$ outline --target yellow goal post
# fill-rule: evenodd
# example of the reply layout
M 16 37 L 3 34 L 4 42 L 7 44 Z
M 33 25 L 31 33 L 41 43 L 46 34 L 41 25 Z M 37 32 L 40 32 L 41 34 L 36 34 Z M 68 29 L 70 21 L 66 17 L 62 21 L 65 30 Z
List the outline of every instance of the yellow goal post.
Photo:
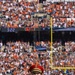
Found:
M 65 67 L 58 66 L 60 67 L 53 66 L 53 53 L 52 49 L 53 39 L 53 31 L 52 24 L 53 26 L 52 22 L 53 20 L 51 16 L 50 18 L 50 33 L 51 39 L 50 52 L 50 65 L 51 69 L 58 69 L 63 70 L 64 68 L 64 70 L 68 69 L 73 70 L 75 69 L 75 67 L 71 66 Z

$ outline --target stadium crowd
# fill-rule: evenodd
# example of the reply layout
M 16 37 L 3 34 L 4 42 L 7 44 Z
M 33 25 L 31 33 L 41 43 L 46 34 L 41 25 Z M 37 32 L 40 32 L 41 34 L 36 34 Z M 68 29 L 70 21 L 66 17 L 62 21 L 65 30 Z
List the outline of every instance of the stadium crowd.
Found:
M 7 74 L 12 75 L 31 75 L 29 71 L 29 67 L 37 62 L 38 63 L 42 66 L 44 67 L 44 71 L 43 75 L 65 75 L 63 74 L 68 75 L 73 75 L 75 74 L 74 70 L 66 70 L 66 71 L 57 69 L 55 70 L 56 69 L 52 70 L 51 68 L 50 59 L 50 42 L 48 41 L 35 42 L 35 48 L 32 44 L 31 46 L 29 42 L 18 41 L 14 42 L 9 41 L 11 42 L 7 42 L 6 45 L 2 45 L 4 44 L 1 42 L 0 43 L 0 75 L 9 75 Z M 70 44 L 72 48 L 74 45 L 75 48 L 75 43 L 75 42 L 71 42 L 73 41 L 69 42 L 65 42 L 65 51 L 63 48 L 61 51 L 62 46 L 61 48 L 62 45 L 60 43 L 56 43 L 56 41 L 53 45 L 54 48 L 53 53 L 53 66 L 73 66 L 71 67 L 75 66 L 75 59 L 73 54 L 75 49 L 72 51 L 71 48 L 67 48 L 69 47 L 67 46 L 71 47 L 70 46 Z M 46 47 L 46 52 L 45 50 L 43 51 L 36 50 L 38 49 L 36 47 L 40 47 L 38 48 L 42 47 L 40 48 Z M 59 51 L 61 52 L 56 52 Z M 58 47 L 59 45 L 59 49 Z M 69 65 L 68 63 L 69 61 Z M 58 64 L 59 63 L 61 64 Z M 64 63 L 66 64 L 63 64 Z
M 37 5 L 39 5 L 39 3 L 35 1 L 31 2 L 27 2 L 24 0 L 22 0 L 19 2 L 15 0 L 10 1 L 10 0 L 8 1 L 0 1 L 0 26 L 7 27 L 15 27 L 13 28 L 21 27 L 26 28 L 24 27 L 34 28 L 38 28 L 40 26 L 45 27 L 50 25 L 50 19 L 48 18 L 49 19 L 42 17 L 41 16 L 41 20 L 36 20 L 38 19 L 32 20 L 32 14 L 39 12 L 44 13 L 46 13 L 53 17 L 53 27 L 60 27 L 58 28 L 63 27 L 67 28 L 65 27 L 70 27 L 75 25 L 75 2 L 58 2 L 60 3 L 54 2 L 55 3 L 50 2 L 46 3 L 42 3 L 41 7 Z
M 8 74 L 19 75 L 25 75 L 29 74 L 28 69 L 29 71 L 29 68 L 31 65 L 36 63 L 36 62 L 40 63 L 40 65 L 44 66 L 46 69 L 48 67 L 49 70 L 49 65 L 44 65 L 49 63 L 49 59 L 48 61 L 49 57 L 48 53 L 49 55 L 49 53 L 45 51 L 43 52 L 38 52 L 28 43 L 30 42 L 23 42 L 17 41 L 15 42 L 7 42 L 5 46 L 2 47 L 2 41 L 0 44 L 1 49 L 0 52 L 0 72 L 1 74 L 0 75 L 6 75 L 8 72 Z M 39 46 L 39 43 L 40 43 L 42 47 L 44 47 L 43 44 L 46 45 L 47 45 L 47 44 L 43 42 L 38 42 L 37 41 L 36 46 Z
M 4 46 L 2 42 L 0 42 L 0 75 L 31 75 L 29 71 L 29 67 L 37 62 L 38 63 L 44 67 L 44 71 L 43 75 L 73 75 L 75 74 L 75 70 L 65 70 L 67 71 L 62 70 L 58 70 L 56 69 L 52 70 L 51 67 L 52 65 L 58 67 L 65 67 L 70 66 L 75 67 L 75 42 L 71 41 L 65 42 L 64 47 L 61 42 L 57 42 L 53 43 L 53 47 L 52 45 L 53 51 L 53 62 L 51 66 L 50 61 L 50 42 L 48 41 L 46 42 L 42 41 L 33 43 L 36 45 L 31 44 L 28 42 L 19 41 L 13 42 L 9 41 L 11 42 L 7 42 Z M 45 18 L 47 17 L 46 15 L 38 19 L 36 15 L 33 19 L 32 16 L 35 13 L 41 12 L 39 13 L 46 13 L 51 16 L 52 16 L 53 20 L 53 27 L 59 27 L 57 28 L 65 27 L 63 28 L 75 26 L 75 2 L 63 2 L 55 3 L 57 2 L 51 3 L 43 3 L 41 9 L 38 6 L 38 2 L 34 1 L 35 2 L 27 2 L 24 0 L 22 0 L 19 2 L 15 0 L 6 1 L 2 0 L 4 1 L 0 1 L 0 26 L 3 27 L 10 27 L 15 28 L 20 27 L 24 28 L 26 27 L 33 28 L 44 27 L 49 27 L 50 25 L 50 20 L 49 18 Z M 39 48 L 46 49 L 45 51 L 39 51 L 36 49 L 41 49 Z

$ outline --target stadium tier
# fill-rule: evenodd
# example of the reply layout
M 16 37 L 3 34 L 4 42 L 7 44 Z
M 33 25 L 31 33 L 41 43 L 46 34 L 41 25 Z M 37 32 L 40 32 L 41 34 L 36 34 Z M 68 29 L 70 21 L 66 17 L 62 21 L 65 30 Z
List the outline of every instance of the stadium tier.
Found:
M 15 29 L 19 28 L 19 31 L 22 27 L 24 29 L 22 30 L 30 31 L 39 30 L 38 28 L 40 28 L 41 31 L 41 29 L 44 30 L 49 30 L 50 28 L 50 17 L 52 17 L 52 24 L 53 28 L 61 28 L 74 27 L 75 25 L 75 2 L 57 2 L 51 3 L 53 2 L 47 2 L 46 4 L 42 3 L 42 4 L 35 2 L 37 1 L 31 2 L 27 2 L 24 0 L 23 0 L 19 2 L 14 0 L 12 1 L 0 1 L 0 27 L 5 28 L 7 28 L 7 31 L 15 31 Z M 46 13 L 43 15 L 41 14 Z
M 14 74 L 15 75 L 15 73 L 19 75 L 19 74 L 21 75 L 26 74 L 26 75 L 28 74 L 33 75 L 29 70 L 30 66 L 35 65 L 33 64 L 37 63 L 43 67 L 44 69 L 43 75 L 50 75 L 57 74 L 55 75 L 66 74 L 72 74 L 74 75 L 75 71 L 75 70 L 66 70 L 68 69 L 63 70 L 58 68 L 59 69 L 51 69 L 52 64 L 50 63 L 51 57 L 50 58 L 51 50 L 50 46 L 51 44 L 49 37 L 48 39 L 50 31 L 49 33 L 44 31 L 45 32 L 41 31 L 40 37 L 40 41 L 39 42 L 36 38 L 36 40 L 34 40 L 34 34 L 32 35 L 33 31 L 32 33 L 30 32 L 26 32 L 10 33 L 0 33 L 1 37 L 0 35 L 1 42 L 0 40 L 0 73 L 4 75 L 4 74 L 6 75 L 10 74 L 10 75 Z M 75 54 L 75 45 L 74 36 L 75 32 L 72 33 L 72 31 L 69 35 L 69 32 L 64 32 L 64 34 L 61 33 L 63 32 L 55 32 L 53 33 L 54 37 L 53 36 L 54 40 L 52 46 L 53 58 L 52 62 L 54 67 L 67 67 L 65 66 L 70 67 L 68 66 L 73 67 L 75 67 L 75 60 L 74 56 L 75 58 L 74 52 Z M 36 69 L 32 70 L 34 69 L 31 70 L 33 71 Z M 64 36 L 67 35 L 67 37 Z M 59 34 L 58 36 L 56 35 Z M 69 38 L 70 35 L 70 40 Z M 72 39 L 74 40 L 71 40 Z

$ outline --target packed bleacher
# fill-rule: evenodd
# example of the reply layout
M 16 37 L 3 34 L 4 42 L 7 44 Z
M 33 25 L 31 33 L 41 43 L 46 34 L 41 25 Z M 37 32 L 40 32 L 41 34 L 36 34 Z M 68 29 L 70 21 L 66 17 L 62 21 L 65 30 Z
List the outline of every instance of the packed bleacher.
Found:
M 44 71 L 43 75 L 59 75 L 63 74 L 61 75 L 65 74 L 68 75 L 68 74 L 72 75 L 72 74 L 74 75 L 74 70 L 61 70 L 57 69 L 59 70 L 56 69 L 52 70 L 51 68 L 52 64 L 50 62 L 50 43 L 49 41 L 45 41 L 35 42 L 35 47 L 28 42 L 19 41 L 13 42 L 9 41 L 11 42 L 7 42 L 6 45 L 2 45 L 4 44 L 1 42 L 0 43 L 0 75 L 9 75 L 7 74 L 13 75 L 11 74 L 16 75 L 29 75 L 29 74 L 31 75 L 29 71 L 29 67 L 37 62 L 38 63 L 42 66 L 43 66 L 44 70 Z M 75 48 L 75 42 L 69 41 L 70 42 L 65 42 L 65 49 L 64 49 L 62 44 L 59 42 L 57 42 L 53 43 L 53 66 L 61 67 L 62 65 L 63 67 L 70 66 L 75 67 L 75 60 L 74 56 Z M 42 47 L 46 47 L 46 50 L 41 50 L 43 51 L 37 50 L 37 47 L 41 48 Z
M 49 57 L 49 53 L 45 51 L 40 51 L 42 52 L 36 51 L 36 50 L 32 45 L 31 46 L 29 42 L 23 42 L 19 41 L 13 42 L 9 41 L 11 42 L 7 42 L 5 46 L 4 44 L 4 47 L 2 42 L 0 42 L 0 75 L 5 75 L 9 74 L 13 75 L 11 74 L 16 75 L 25 75 L 29 74 L 29 70 L 28 72 L 30 66 L 36 63 L 37 62 L 41 65 L 47 69 L 48 68 L 49 69 L 50 68 L 48 62 L 49 64 L 49 59 L 48 61 Z M 47 43 L 48 42 L 42 42 L 44 41 L 40 42 L 36 42 L 36 46 L 44 46 L 45 45 L 46 47 Z M 46 64 L 48 65 L 45 65 Z
M 50 26 L 50 19 L 48 18 L 44 18 L 43 15 L 39 21 L 38 18 L 33 18 L 33 21 L 32 18 L 32 14 L 38 13 L 39 12 L 46 13 L 50 16 L 52 16 L 53 20 L 53 27 L 57 27 L 59 28 L 64 27 L 64 28 L 68 27 L 75 26 L 75 2 L 56 2 L 52 3 L 52 2 L 42 3 L 41 7 L 39 6 L 37 5 L 39 5 L 38 2 L 35 1 L 31 2 L 27 2 L 24 0 L 22 0 L 19 2 L 15 0 L 11 1 L 0 1 L 0 26 L 7 27 L 11 27 L 15 28 L 19 27 L 22 28 L 20 27 L 25 28 L 25 27 L 34 28 L 38 28 L 39 26 L 43 27 Z
M 60 43 L 62 42 L 55 42 L 53 48 L 54 46 L 54 50 L 55 52 L 53 54 L 53 63 L 54 61 L 53 65 L 55 66 L 66 67 L 72 66 L 73 68 L 75 65 L 75 54 L 74 56 L 75 50 L 75 42 L 73 41 L 69 41 L 65 42 L 64 46 Z

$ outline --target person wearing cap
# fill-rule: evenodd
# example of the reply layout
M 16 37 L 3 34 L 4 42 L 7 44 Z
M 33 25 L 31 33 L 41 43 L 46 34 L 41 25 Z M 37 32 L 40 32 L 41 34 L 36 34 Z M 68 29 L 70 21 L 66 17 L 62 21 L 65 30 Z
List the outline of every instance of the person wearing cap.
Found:
M 30 71 L 32 75 L 42 75 L 44 70 L 43 67 L 36 63 L 37 64 L 32 65 L 29 69 L 29 71 Z

